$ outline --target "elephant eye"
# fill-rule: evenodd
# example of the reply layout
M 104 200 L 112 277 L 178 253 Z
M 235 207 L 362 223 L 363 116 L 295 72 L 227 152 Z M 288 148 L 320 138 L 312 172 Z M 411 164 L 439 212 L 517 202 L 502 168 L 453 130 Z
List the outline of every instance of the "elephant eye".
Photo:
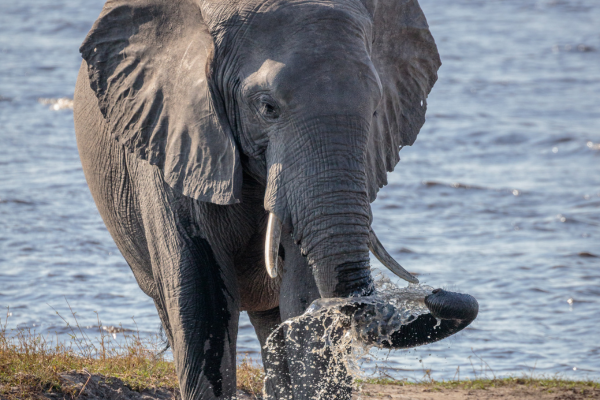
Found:
M 279 108 L 273 99 L 268 96 L 262 95 L 258 100 L 258 110 L 262 117 L 268 120 L 275 120 L 279 118 L 280 112 Z
M 263 106 L 263 114 L 265 114 L 267 116 L 274 117 L 272 116 L 276 115 L 276 107 L 273 105 L 268 103 L 264 103 Z

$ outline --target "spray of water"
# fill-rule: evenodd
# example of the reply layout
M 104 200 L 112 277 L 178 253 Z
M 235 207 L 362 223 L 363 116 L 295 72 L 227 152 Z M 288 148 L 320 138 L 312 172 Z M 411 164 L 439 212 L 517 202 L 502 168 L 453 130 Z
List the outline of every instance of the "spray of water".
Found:
M 424 303 L 424 298 L 432 293 L 433 287 L 410 284 L 406 287 L 399 287 L 382 274 L 375 274 L 375 293 L 370 296 L 347 298 L 318 299 L 301 315 L 283 322 L 279 328 L 283 329 L 294 391 L 306 389 L 296 387 L 295 378 L 304 386 L 309 385 L 312 392 L 317 392 L 313 399 L 323 399 L 330 398 L 333 391 L 350 391 L 353 379 L 362 377 L 360 361 L 369 354 L 372 348 L 383 348 L 386 342 L 391 343 L 391 336 L 403 326 L 415 320 L 418 316 L 429 312 Z M 275 333 L 267 340 L 266 347 L 269 352 L 277 352 Z M 267 368 L 266 374 L 268 379 L 278 372 Z

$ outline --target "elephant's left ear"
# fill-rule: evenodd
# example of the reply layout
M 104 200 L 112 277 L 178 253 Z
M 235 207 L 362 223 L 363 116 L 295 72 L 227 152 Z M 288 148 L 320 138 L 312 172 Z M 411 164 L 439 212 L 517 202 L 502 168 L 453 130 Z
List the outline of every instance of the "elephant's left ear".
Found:
M 373 16 L 373 42 L 371 58 L 381 80 L 383 91 L 383 98 L 373 118 L 367 159 L 369 178 L 369 194 L 371 202 L 375 200 L 378 190 L 387 184 L 387 171 L 392 172 L 399 160 L 399 150 L 404 146 L 413 144 L 418 133 L 425 121 L 425 114 L 427 106 L 426 99 L 437 79 L 437 70 L 442 66 L 435 42 L 430 32 L 425 16 L 416 0 L 363 0 L 363 3 Z
M 199 200 L 220 204 L 239 203 L 242 177 L 239 155 L 221 103 L 212 88 L 210 77 L 212 55 L 214 51 L 214 42 L 197 4 L 191 0 L 109 0 L 80 48 L 83 57 L 87 63 L 90 84 L 98 99 L 98 104 L 112 135 L 130 152 L 161 169 L 166 183 L 183 194 Z

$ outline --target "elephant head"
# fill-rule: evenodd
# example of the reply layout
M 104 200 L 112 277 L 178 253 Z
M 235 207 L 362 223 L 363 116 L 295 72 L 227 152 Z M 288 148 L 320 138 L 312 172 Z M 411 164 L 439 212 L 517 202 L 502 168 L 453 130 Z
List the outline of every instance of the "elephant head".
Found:
M 272 277 L 277 274 L 279 239 L 282 228 L 290 232 L 311 266 L 321 297 L 339 297 L 369 294 L 372 290 L 369 269 L 369 248 L 385 264 L 402 277 L 414 283 L 418 281 L 399 266 L 385 251 L 370 228 L 371 216 L 370 205 L 380 187 L 386 184 L 386 172 L 392 170 L 398 161 L 398 148 L 413 143 L 424 120 L 427 96 L 436 79 L 439 58 L 424 17 L 415 1 L 369 3 L 348 1 L 319 4 L 299 2 L 257 17 L 260 37 L 270 44 L 267 62 L 260 58 L 248 70 L 253 71 L 242 85 L 250 93 L 259 93 L 257 108 L 266 110 L 271 120 L 260 121 L 254 129 L 269 143 L 263 148 L 266 177 L 265 209 L 270 212 L 265 251 L 267 268 Z M 241 114 L 253 116 L 250 103 Z M 291 35 L 290 27 L 298 27 Z
M 180 0 L 109 0 L 81 47 L 91 85 L 111 135 L 131 153 L 159 168 L 166 183 L 177 191 L 196 200 L 226 206 L 242 201 L 242 180 L 252 179 L 265 186 L 264 207 L 270 213 L 265 248 L 266 266 L 272 276 L 276 276 L 281 232 L 290 233 L 309 263 L 322 298 L 369 295 L 373 290 L 369 264 L 369 249 L 387 266 L 408 281 L 419 282 L 388 256 L 371 229 L 371 203 L 399 160 L 398 152 L 403 146 L 412 145 L 425 119 L 427 97 L 436 80 L 441 62 L 424 16 L 416 0 Z

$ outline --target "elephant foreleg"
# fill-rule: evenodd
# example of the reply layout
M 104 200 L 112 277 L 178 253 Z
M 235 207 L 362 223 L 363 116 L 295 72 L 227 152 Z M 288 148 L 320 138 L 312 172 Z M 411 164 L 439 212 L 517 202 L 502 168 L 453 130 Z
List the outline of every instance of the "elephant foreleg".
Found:
M 312 321 L 311 323 L 289 324 L 285 325 L 284 339 L 293 396 L 293 400 L 311 400 L 315 399 L 330 400 L 350 399 L 351 393 L 349 382 L 350 378 L 342 365 L 337 364 L 321 340 L 324 330 L 322 321 Z M 281 242 L 284 247 L 286 255 L 280 294 L 281 319 L 286 320 L 301 315 L 312 302 L 320 297 L 311 269 L 289 234 L 282 234 Z
M 287 353 L 289 357 L 289 368 L 295 400 L 350 400 L 352 393 L 352 379 L 342 362 L 333 356 L 328 346 L 322 339 L 325 333 L 324 325 L 328 322 L 315 319 L 309 322 L 295 323 L 286 324 L 285 336 Z
M 194 235 L 189 224 L 189 210 L 184 206 L 186 200 L 178 197 L 163 183 L 158 170 L 135 162 L 131 172 L 137 175 L 137 182 L 142 182 L 139 199 L 155 284 L 154 300 L 171 345 L 183 400 L 227 399 L 234 398 L 236 391 L 236 343 L 239 314 L 239 297 L 232 265 L 221 265 L 217 260 L 212 247 L 206 239 Z
M 251 322 L 254 327 L 261 346 L 261 354 L 266 375 L 265 384 L 265 388 L 266 400 L 282 399 L 289 400 L 293 399 L 289 374 L 283 329 L 280 327 L 281 321 L 279 306 L 270 310 L 264 311 L 249 311 L 248 314 Z M 267 340 L 274 331 L 276 331 L 271 338 L 267 344 Z
M 231 297 L 226 284 L 224 283 L 209 245 L 204 239 L 196 238 L 188 245 L 175 265 L 154 264 L 159 296 L 155 300 L 166 330 L 171 344 L 183 398 L 187 400 L 206 399 L 229 399 L 235 397 L 236 387 L 235 377 L 236 363 L 236 342 L 239 311 Z

